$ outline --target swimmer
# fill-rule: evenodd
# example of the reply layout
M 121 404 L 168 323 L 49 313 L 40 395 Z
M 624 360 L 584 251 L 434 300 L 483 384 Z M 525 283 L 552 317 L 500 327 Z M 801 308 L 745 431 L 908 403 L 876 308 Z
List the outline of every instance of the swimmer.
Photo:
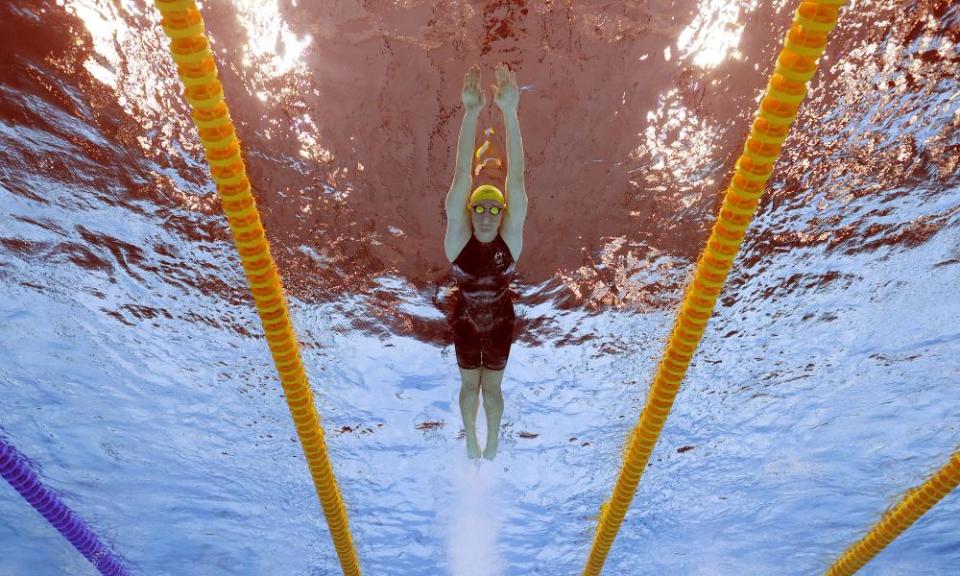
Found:
M 485 167 L 501 168 L 500 159 L 486 159 L 479 163 L 476 173 L 472 164 L 475 155 L 479 162 L 483 152 L 488 149 L 489 141 L 474 153 L 478 117 L 488 101 L 481 88 L 479 66 L 472 67 L 465 76 L 462 95 L 465 111 L 458 143 L 454 180 L 446 197 L 447 228 L 443 245 L 459 289 L 457 303 L 452 321 L 456 354 L 462 382 L 459 401 L 466 438 L 467 456 L 472 459 L 481 457 L 476 428 L 477 417 L 481 395 L 487 424 L 487 439 L 481 456 L 489 461 L 496 457 L 503 406 L 501 385 L 512 341 L 515 316 L 510 286 L 522 248 L 522 236 L 527 207 L 524 179 L 524 162 L 518 116 L 519 93 L 515 73 L 502 63 L 495 70 L 496 84 L 492 86 L 495 101 L 502 113 L 506 135 L 507 169 L 501 192 L 499 171 L 493 179 L 483 171 Z M 475 174 L 491 181 L 474 187 Z M 489 128 L 485 133 L 489 136 L 494 132 Z

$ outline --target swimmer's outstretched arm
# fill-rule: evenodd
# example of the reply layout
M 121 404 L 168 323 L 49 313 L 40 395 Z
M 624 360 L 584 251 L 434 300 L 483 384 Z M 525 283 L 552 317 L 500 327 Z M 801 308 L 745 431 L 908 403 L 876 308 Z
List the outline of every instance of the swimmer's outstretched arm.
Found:
M 495 95 L 495 102 L 502 111 L 506 134 L 507 162 L 507 174 L 504 192 L 507 204 L 503 224 L 504 236 L 517 258 L 521 250 L 523 242 L 523 229 L 527 211 L 528 198 L 525 191 L 524 158 L 518 115 L 519 92 L 515 73 L 508 68 L 506 64 L 502 63 L 496 67 L 497 84 L 493 87 Z
M 467 201 L 472 183 L 472 165 L 478 119 L 481 111 L 486 103 L 486 98 L 480 87 L 480 66 L 473 66 L 465 76 L 462 94 L 462 99 L 465 109 L 463 121 L 459 137 L 454 178 L 446 199 L 446 209 L 448 216 L 452 214 L 461 214 L 465 216 L 467 212 Z
M 522 188 L 524 177 L 524 158 L 518 116 L 519 92 L 515 73 L 508 68 L 506 64 L 502 63 L 497 66 L 496 71 L 497 84 L 493 86 L 496 103 L 502 112 L 506 131 L 507 161 L 507 178 L 520 186 L 520 191 L 525 192 Z M 521 199 L 514 197 L 513 202 Z M 521 200 L 526 201 L 525 197 Z

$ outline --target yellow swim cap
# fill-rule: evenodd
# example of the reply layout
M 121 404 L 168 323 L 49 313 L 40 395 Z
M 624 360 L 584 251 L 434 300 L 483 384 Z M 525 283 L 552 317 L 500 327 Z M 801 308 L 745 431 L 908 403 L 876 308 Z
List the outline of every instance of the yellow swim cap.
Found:
M 506 205 L 505 199 L 501 191 L 495 186 L 488 184 L 484 184 L 477 187 L 472 193 L 470 199 L 470 206 L 473 206 L 482 201 L 487 200 L 497 201 L 502 207 Z

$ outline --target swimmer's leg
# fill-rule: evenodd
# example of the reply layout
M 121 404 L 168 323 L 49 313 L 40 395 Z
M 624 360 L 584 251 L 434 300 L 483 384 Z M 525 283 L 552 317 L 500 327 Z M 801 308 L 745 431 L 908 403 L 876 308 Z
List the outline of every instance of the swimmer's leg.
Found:
M 476 423 L 479 404 L 480 382 L 480 375 L 482 368 L 470 369 L 459 368 L 462 380 L 462 384 L 459 396 L 459 401 L 466 441 L 468 458 L 475 459 L 481 456 L 477 438 Z
M 487 425 L 487 437 L 483 457 L 488 460 L 494 460 L 498 447 L 500 425 L 504 408 L 504 402 L 501 385 L 505 370 L 493 370 L 481 367 L 481 387 L 484 408 Z

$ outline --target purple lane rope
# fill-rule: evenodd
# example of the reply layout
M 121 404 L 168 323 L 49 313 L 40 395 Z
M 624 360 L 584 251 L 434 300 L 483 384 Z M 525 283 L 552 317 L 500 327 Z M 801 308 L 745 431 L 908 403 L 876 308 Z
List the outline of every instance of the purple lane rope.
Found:
M 44 486 L 24 458 L 0 436 L 0 475 L 35 509 L 105 576 L 125 576 L 129 574 L 124 568 L 121 562 L 99 539 L 60 499 L 57 495 Z

